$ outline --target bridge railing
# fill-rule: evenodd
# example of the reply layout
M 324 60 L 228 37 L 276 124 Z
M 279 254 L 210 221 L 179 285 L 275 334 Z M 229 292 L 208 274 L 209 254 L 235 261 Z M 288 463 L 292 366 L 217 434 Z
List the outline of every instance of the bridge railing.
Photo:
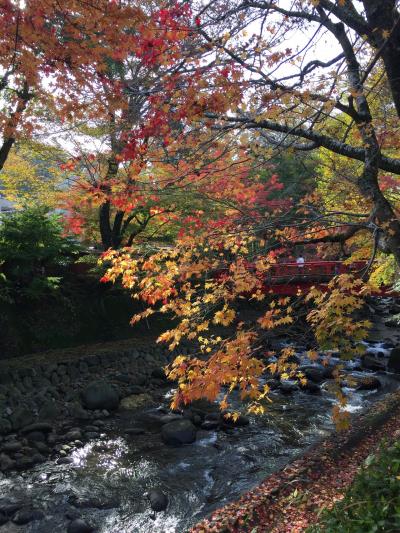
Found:
M 356 274 L 362 270 L 366 265 L 366 261 L 357 261 L 350 264 L 346 264 L 341 261 L 306 261 L 301 264 L 294 262 L 277 263 L 273 264 L 267 274 L 266 279 L 272 281 L 287 281 L 298 278 L 303 279 L 311 279 L 322 280 L 330 279 L 336 275 L 347 273 L 351 273 Z

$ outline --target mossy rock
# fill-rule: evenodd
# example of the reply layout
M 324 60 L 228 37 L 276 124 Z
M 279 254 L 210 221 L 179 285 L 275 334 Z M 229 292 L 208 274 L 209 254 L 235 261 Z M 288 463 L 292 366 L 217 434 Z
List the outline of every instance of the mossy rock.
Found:
M 144 406 L 153 404 L 154 403 L 153 399 L 151 395 L 147 393 L 141 394 L 134 394 L 126 397 L 122 399 L 120 404 L 121 408 L 128 410 L 132 410 L 140 408 Z

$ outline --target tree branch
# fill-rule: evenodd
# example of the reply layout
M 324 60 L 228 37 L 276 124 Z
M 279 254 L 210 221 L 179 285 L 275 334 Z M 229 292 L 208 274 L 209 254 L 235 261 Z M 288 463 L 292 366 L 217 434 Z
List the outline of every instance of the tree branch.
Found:
M 323 147 L 335 153 L 363 162 L 365 162 L 365 149 L 347 144 L 321 133 L 301 127 L 288 125 L 265 119 L 257 122 L 249 118 L 244 117 L 220 116 L 210 113 L 204 114 L 208 118 L 217 119 L 230 124 L 226 129 L 266 129 L 272 131 L 289 134 L 295 137 L 309 140 L 314 143 L 318 147 Z M 385 171 L 400 175 L 400 160 L 398 159 L 382 156 L 379 163 L 379 168 Z

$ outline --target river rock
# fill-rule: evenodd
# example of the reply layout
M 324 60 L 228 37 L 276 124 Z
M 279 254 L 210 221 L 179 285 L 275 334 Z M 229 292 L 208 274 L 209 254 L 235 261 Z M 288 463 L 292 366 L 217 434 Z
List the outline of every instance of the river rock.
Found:
M 391 350 L 387 364 L 387 369 L 392 372 L 399 373 L 400 373 L 400 347 L 396 347 Z
M 274 390 L 278 389 L 280 385 L 280 381 L 277 379 L 275 378 L 271 378 L 267 380 L 266 383 L 270 389 L 270 390 Z
M 180 446 L 180 445 L 193 443 L 196 439 L 196 429 L 192 422 L 186 419 L 177 420 L 164 425 L 162 428 L 162 439 L 165 444 L 174 445 Z
M 201 415 L 189 408 L 187 408 L 182 411 L 182 414 L 183 418 L 189 419 L 191 422 L 197 426 L 200 426 L 204 418 L 204 413 Z
M 10 421 L 5 418 L 0 418 L 0 435 L 4 435 L 10 433 L 12 430 L 12 425 Z
M 279 389 L 283 395 L 289 395 L 298 390 L 298 388 L 297 384 L 288 381 L 284 381 L 280 383 Z
M 81 512 L 77 509 L 73 507 L 72 507 L 65 512 L 65 517 L 70 520 L 72 521 L 81 517 Z
M 96 432 L 85 432 L 85 438 L 89 440 L 94 439 L 96 439 L 100 437 L 100 433 Z
M 42 454 L 45 454 L 49 453 L 50 449 L 49 448 L 44 442 L 36 441 L 33 444 L 38 451 L 39 452 Z
M 29 410 L 23 407 L 19 407 L 10 415 L 10 419 L 12 426 L 14 430 L 18 430 L 32 423 L 34 419 L 33 413 Z
M 16 461 L 16 465 L 15 466 L 17 470 L 23 470 L 31 468 L 32 466 L 38 462 L 43 462 L 41 461 L 36 461 L 37 457 L 33 456 L 21 456 L 23 457 L 19 457 Z M 44 459 L 42 456 L 40 458 Z M 38 456 L 41 454 L 37 454 Z
M 20 525 L 24 525 L 36 520 L 40 520 L 44 518 L 44 516 L 45 516 L 43 512 L 39 510 L 26 509 L 22 509 L 18 511 L 17 511 L 15 515 L 12 520 L 15 524 Z
M 337 367 L 333 364 L 329 364 L 326 366 L 324 366 L 324 373 L 323 375 L 324 379 L 333 379 L 336 368 Z
M 151 372 L 151 377 L 155 379 L 163 381 L 167 381 L 168 380 L 166 376 L 164 368 L 160 367 L 156 368 Z
M 219 428 L 220 424 L 220 422 L 216 420 L 206 420 L 200 425 L 201 429 L 210 431 L 211 430 L 215 430 Z
M 46 442 L 46 436 L 43 432 L 39 431 L 35 431 L 28 433 L 26 437 L 30 442 Z
M 108 509 L 115 508 L 119 506 L 120 502 L 117 498 L 107 498 L 104 494 L 95 495 L 78 495 L 74 494 L 69 497 L 68 502 L 76 507 L 83 509 L 84 508 Z
M 39 411 L 38 416 L 39 420 L 43 420 L 44 421 L 57 419 L 60 415 L 60 411 L 58 407 L 55 402 L 48 400 L 47 400 L 42 406 Z
M 90 419 L 90 414 L 77 402 L 73 402 L 69 407 L 69 412 L 70 416 L 79 420 L 86 420 Z
M 7 453 L 14 453 L 20 451 L 22 447 L 23 446 L 21 442 L 17 441 L 11 441 L 4 443 L 2 446 L 2 450 Z
M 168 413 L 160 417 L 160 422 L 162 425 L 170 423 L 178 420 L 182 420 L 183 418 L 181 415 L 172 413 Z
M 63 440 L 67 442 L 71 442 L 77 440 L 81 440 L 82 438 L 82 433 L 80 429 L 78 428 L 72 428 L 64 435 Z
M 131 380 L 129 376 L 125 374 L 119 374 L 115 375 L 115 377 L 116 380 L 121 382 L 122 383 L 129 384 Z
M 168 505 L 168 498 L 166 494 L 159 490 L 153 490 L 149 492 L 148 497 L 152 510 L 156 512 L 160 512 L 166 509 Z
M 316 383 L 320 383 L 322 382 L 327 378 L 326 373 L 327 369 L 321 365 L 322 366 L 314 366 L 300 367 L 300 369 L 304 374 L 308 380 L 311 380 Z
M 19 502 L 15 501 L 8 498 L 2 498 L 4 499 L 0 499 L 0 512 L 6 516 L 7 517 L 12 517 L 20 508 L 21 510 L 22 504 Z
M 53 426 L 49 423 L 45 422 L 38 422 L 29 425 L 23 428 L 22 433 L 39 432 L 49 433 L 53 430 Z
M 129 393 L 133 395 L 136 394 L 142 394 L 146 392 L 146 389 L 143 387 L 139 385 L 131 385 L 129 388 Z
M 131 436 L 136 436 L 141 435 L 145 433 L 145 431 L 143 428 L 137 427 L 131 427 L 133 428 L 129 428 L 125 429 L 125 433 Z
M 384 362 L 378 359 L 371 355 L 367 354 L 365 354 L 361 359 L 361 364 L 363 368 L 376 371 L 383 370 L 385 370 L 385 366 Z
M 99 409 L 116 410 L 118 407 L 120 402 L 119 395 L 115 388 L 110 384 L 104 381 L 93 381 L 82 391 L 82 400 L 85 407 L 92 410 Z
M 0 526 L 1 526 L 8 522 L 9 520 L 9 519 L 6 515 L 1 512 L 0 513 Z
M 311 381 L 308 381 L 304 384 L 299 384 L 300 389 L 306 392 L 313 394 L 320 394 L 321 392 L 321 387 L 317 384 Z
M 69 457 L 61 457 L 55 462 L 59 465 L 67 464 L 71 464 L 73 463 L 73 459 Z
M 231 417 L 227 418 L 226 415 L 230 413 L 224 412 L 223 415 L 223 421 L 225 425 L 232 427 L 243 427 L 248 426 L 250 422 L 249 418 L 241 414 L 235 419 Z
M 90 533 L 95 530 L 94 529 L 93 527 L 83 520 L 79 518 L 78 518 L 70 522 L 70 523 L 67 528 L 67 533 Z
M 131 395 L 122 399 L 121 404 L 121 408 L 128 410 L 136 409 L 145 405 L 153 402 L 151 395 L 147 393 L 142 394 L 137 394 Z
M 356 388 L 356 390 L 374 390 L 379 389 L 382 385 L 379 379 L 373 376 L 367 376 L 369 377 L 362 378 Z
M 0 453 L 0 469 L 1 471 L 5 471 L 14 469 L 16 465 L 16 461 L 12 460 L 9 456 L 3 453 Z

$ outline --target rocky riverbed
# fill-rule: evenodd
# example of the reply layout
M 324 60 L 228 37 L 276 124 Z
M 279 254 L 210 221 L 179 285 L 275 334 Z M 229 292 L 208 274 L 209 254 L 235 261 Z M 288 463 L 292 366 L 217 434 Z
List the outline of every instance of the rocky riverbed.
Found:
M 153 386 L 149 388 L 129 384 L 122 402 L 112 384 L 97 380 L 85 385 L 80 392 L 79 416 L 65 416 L 52 421 L 23 424 L 21 429 L 0 437 L 0 533 L 26 532 L 30 533 L 63 532 L 76 533 L 88 531 L 107 533 L 183 532 L 217 508 L 233 500 L 294 458 L 300 456 L 309 446 L 333 431 L 330 412 L 337 400 L 331 390 L 332 376 L 329 367 L 307 360 L 305 349 L 297 346 L 297 355 L 300 366 L 308 378 L 309 386 L 302 389 L 290 381 L 274 381 L 273 402 L 264 415 L 255 418 L 242 416 L 234 426 L 221 417 L 216 406 L 201 402 L 180 413 L 171 413 L 168 409 L 171 386 L 157 369 L 152 371 Z M 399 376 L 387 369 L 395 370 L 397 330 L 380 328 L 378 332 L 381 340 L 367 343 L 367 358 L 346 362 L 342 388 L 349 397 L 349 410 L 357 414 L 383 396 L 399 388 Z M 235 400 L 233 407 L 240 406 L 239 401 Z

